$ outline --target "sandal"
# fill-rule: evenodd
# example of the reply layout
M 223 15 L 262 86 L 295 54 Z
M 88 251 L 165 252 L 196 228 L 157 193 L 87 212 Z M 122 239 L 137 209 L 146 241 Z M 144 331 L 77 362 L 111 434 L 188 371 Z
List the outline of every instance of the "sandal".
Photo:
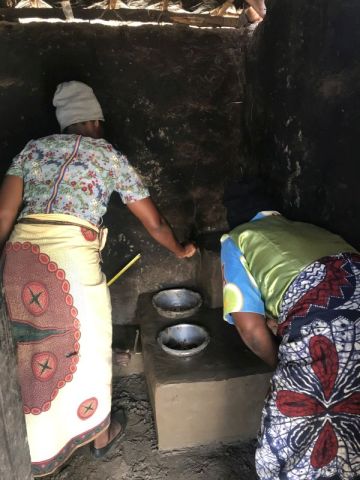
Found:
M 96 448 L 93 441 L 90 446 L 90 451 L 93 457 L 98 459 L 103 457 L 113 446 L 116 442 L 124 437 L 127 423 L 127 418 L 125 414 L 124 410 L 120 410 L 115 413 L 111 415 L 111 419 L 114 419 L 120 424 L 121 428 L 117 435 L 111 440 L 108 444 L 101 448 Z

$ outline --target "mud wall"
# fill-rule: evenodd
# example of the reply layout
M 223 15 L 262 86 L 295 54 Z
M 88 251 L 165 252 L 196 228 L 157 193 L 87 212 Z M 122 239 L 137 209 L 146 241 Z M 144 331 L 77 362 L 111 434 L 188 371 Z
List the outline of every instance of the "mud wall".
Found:
M 252 158 L 259 159 L 259 174 L 266 179 L 269 189 L 278 196 L 286 214 L 293 218 L 314 222 L 341 234 L 356 246 L 360 248 L 360 228 L 359 215 L 360 207 L 359 180 L 360 72 L 359 52 L 360 46 L 360 3 L 356 0 L 320 0 L 311 2 L 295 0 L 269 0 L 269 15 L 254 35 L 248 59 L 246 109 L 247 129 Z
M 220 202 L 223 182 L 241 167 L 242 122 L 241 116 L 244 88 L 243 66 L 244 40 L 241 33 L 233 30 L 207 30 L 170 26 L 112 27 L 83 24 L 43 24 L 0 25 L 0 134 L 1 174 L 5 172 L 13 156 L 18 153 L 28 140 L 58 131 L 51 102 L 54 90 L 58 82 L 75 79 L 89 83 L 94 89 L 102 105 L 106 119 L 107 138 L 126 155 L 143 176 L 153 197 L 181 239 L 227 228 Z M 193 284 L 198 259 L 179 261 L 153 242 L 121 203 L 120 199 L 114 194 L 104 221 L 110 231 L 104 254 L 104 271 L 110 278 L 137 252 L 142 252 L 142 260 L 111 288 L 115 323 L 122 323 L 131 321 L 138 293 L 157 290 L 163 286 Z

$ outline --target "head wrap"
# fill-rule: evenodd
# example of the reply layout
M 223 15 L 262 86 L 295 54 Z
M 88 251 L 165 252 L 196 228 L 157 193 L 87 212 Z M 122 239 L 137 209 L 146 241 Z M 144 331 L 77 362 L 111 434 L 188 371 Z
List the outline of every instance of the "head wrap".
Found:
M 230 228 L 232 229 L 241 224 L 250 221 L 258 212 L 266 210 L 277 210 L 277 203 L 273 198 L 269 197 L 265 191 L 265 188 L 261 180 L 257 178 L 245 178 L 241 180 L 232 182 L 226 185 L 224 191 L 223 203 L 227 211 L 227 220 Z
M 100 120 L 104 121 L 103 113 L 100 105 L 91 87 L 81 82 L 75 81 L 70 81 L 59 84 L 54 95 L 53 104 L 56 108 L 56 116 L 62 132 L 68 126 L 78 123 L 93 120 Z

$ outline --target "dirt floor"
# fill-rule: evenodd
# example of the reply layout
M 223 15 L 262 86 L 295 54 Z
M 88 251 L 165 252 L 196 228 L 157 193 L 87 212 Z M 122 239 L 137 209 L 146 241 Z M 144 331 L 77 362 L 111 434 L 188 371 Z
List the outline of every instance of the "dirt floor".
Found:
M 114 410 L 124 407 L 128 415 L 128 425 L 126 435 L 103 460 L 94 460 L 90 455 L 88 447 L 81 448 L 72 458 L 68 465 L 55 475 L 46 478 L 50 480 L 221 480 L 256 480 L 254 465 L 254 442 L 193 448 L 188 450 L 174 453 L 159 453 L 157 449 L 155 428 L 145 382 L 144 377 L 139 375 L 135 375 L 128 377 L 123 377 L 115 381 L 113 397 Z

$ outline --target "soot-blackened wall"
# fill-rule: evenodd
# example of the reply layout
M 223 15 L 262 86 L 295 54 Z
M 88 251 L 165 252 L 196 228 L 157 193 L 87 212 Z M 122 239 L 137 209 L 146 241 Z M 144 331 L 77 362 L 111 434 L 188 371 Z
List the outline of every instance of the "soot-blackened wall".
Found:
M 246 116 L 249 138 L 252 148 L 252 155 L 259 163 L 259 174 L 265 178 L 269 188 L 281 201 L 285 212 L 293 218 L 313 222 L 339 233 L 359 248 L 360 240 L 359 148 L 360 128 L 360 3 L 356 0 L 320 0 L 311 2 L 295 0 L 269 0 L 269 15 L 255 33 L 248 58 L 247 77 Z
M 29 140 L 58 131 L 51 100 L 57 82 L 74 79 L 89 83 L 94 89 L 102 105 L 106 119 L 107 137 L 117 148 L 126 154 L 145 179 L 155 200 L 181 239 L 211 231 L 224 230 L 226 226 L 221 200 L 223 182 L 241 168 L 242 123 L 241 114 L 244 89 L 243 65 L 244 51 L 244 38 L 240 32 L 233 30 L 202 30 L 185 27 L 151 26 L 114 28 L 84 24 L 0 25 L 0 131 L 1 173 L 5 172 L 12 158 Z M 111 230 L 104 253 L 104 269 L 109 277 L 139 251 L 143 259 L 112 287 L 115 324 L 131 321 L 138 293 L 155 290 L 168 285 L 194 285 L 198 258 L 180 261 L 155 244 L 121 204 L 120 198 L 113 196 L 105 222 Z

